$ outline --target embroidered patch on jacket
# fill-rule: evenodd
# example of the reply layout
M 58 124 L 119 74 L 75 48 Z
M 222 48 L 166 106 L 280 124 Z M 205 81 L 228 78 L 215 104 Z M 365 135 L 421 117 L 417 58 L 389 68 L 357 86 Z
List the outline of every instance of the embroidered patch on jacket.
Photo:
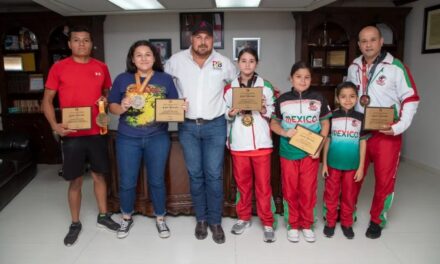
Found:
M 214 70 L 221 70 L 222 68 L 222 62 L 220 61 L 212 61 L 212 65 Z
M 313 111 L 317 111 L 318 108 L 316 102 L 314 101 L 310 101 L 309 106 L 309 110 Z
M 356 120 L 352 120 L 352 127 L 357 127 L 359 122 Z
M 377 84 L 381 86 L 385 85 L 386 77 L 385 75 L 381 75 L 381 77 L 380 75 L 376 81 Z

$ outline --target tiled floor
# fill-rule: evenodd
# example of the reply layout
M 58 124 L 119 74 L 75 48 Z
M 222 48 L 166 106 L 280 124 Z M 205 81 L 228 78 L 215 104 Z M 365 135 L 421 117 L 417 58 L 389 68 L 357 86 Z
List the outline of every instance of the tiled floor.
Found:
M 323 237 L 322 232 L 323 224 L 321 214 L 317 225 L 317 241 L 312 244 L 302 241 L 294 244 L 287 241 L 283 218 L 279 218 L 279 227 L 276 232 L 277 242 L 268 245 L 262 241 L 261 225 L 256 218 L 251 229 L 239 237 L 228 233 L 235 219 L 223 218 L 223 226 L 226 232 L 226 244 L 216 245 L 210 237 L 202 242 L 193 237 L 194 218 L 185 216 L 169 217 L 168 222 L 172 235 L 169 239 L 160 239 L 155 228 L 154 219 L 141 216 L 135 216 L 135 225 L 126 239 L 118 240 L 114 234 L 96 228 L 96 208 L 90 178 L 84 183 L 81 217 L 83 231 L 77 244 L 69 248 L 65 247 L 62 242 L 70 221 L 66 198 L 67 183 L 57 176 L 58 165 L 39 165 L 37 177 L 4 209 L 0 213 L 0 263 L 5 264 L 43 264 L 118 263 L 171 263 L 203 264 L 220 263 L 225 264 L 266 263 L 270 264 L 293 263 L 382 263 L 390 264 L 399 263 L 440 263 L 440 175 L 435 175 L 403 163 L 399 172 L 394 205 L 389 215 L 390 223 L 379 240 L 367 239 L 364 234 L 368 221 L 368 212 L 372 191 L 372 175 L 368 175 L 362 191 L 358 207 L 358 221 L 353 228 L 356 234 L 355 240 L 345 240 L 338 226 L 335 237 L 331 239 Z M 321 208 L 322 192 L 322 181 L 321 179 L 318 208 Z

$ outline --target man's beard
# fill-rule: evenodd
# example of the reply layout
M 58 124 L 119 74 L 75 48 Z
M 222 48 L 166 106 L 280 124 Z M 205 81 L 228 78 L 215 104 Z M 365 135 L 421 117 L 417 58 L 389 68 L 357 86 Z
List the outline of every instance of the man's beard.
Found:
M 197 48 L 196 50 L 193 46 L 193 49 L 192 49 L 194 53 L 198 56 L 203 56 L 201 57 L 209 55 L 212 51 L 212 49 L 207 49 L 209 48 L 205 45 L 201 45 L 197 47 Z M 204 48 L 204 50 L 202 51 L 198 51 L 202 48 Z

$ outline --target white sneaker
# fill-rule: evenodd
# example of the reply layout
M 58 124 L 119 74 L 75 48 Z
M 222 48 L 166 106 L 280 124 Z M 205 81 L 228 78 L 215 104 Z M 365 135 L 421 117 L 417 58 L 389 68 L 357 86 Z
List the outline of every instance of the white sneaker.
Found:
M 287 235 L 287 239 L 291 242 L 299 242 L 299 230 L 297 229 L 290 229 L 289 231 L 288 229 Z
M 314 231 L 310 229 L 302 229 L 302 233 L 304 237 L 304 239 L 308 242 L 315 242 L 316 239 Z
M 263 241 L 268 243 L 275 242 L 276 240 L 275 234 L 274 230 L 272 226 L 265 226 L 263 227 L 264 233 L 264 237 Z
M 243 233 L 245 229 L 249 228 L 251 226 L 251 222 L 250 221 L 238 220 L 233 226 L 231 230 L 231 233 L 237 235 L 241 234 Z

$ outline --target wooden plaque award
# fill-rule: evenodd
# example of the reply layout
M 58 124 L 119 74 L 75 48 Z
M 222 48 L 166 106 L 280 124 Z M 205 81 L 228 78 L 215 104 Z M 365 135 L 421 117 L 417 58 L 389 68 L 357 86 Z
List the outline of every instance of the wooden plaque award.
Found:
M 320 149 L 322 142 L 323 144 L 324 137 L 321 135 L 312 131 L 311 130 L 297 124 L 296 128 L 296 132 L 294 136 L 292 136 L 289 142 L 292 145 L 306 152 L 311 155 L 315 155 L 318 151 Z
M 236 109 L 245 110 L 250 110 L 261 111 L 262 107 L 262 98 L 263 96 L 261 87 L 253 87 L 249 88 L 243 87 L 244 88 L 237 87 L 233 87 L 232 94 L 233 101 L 232 103 L 232 107 Z
M 63 108 L 61 109 L 62 113 L 62 123 L 67 126 L 68 129 L 77 130 L 84 130 L 91 129 L 91 107 L 89 106 L 87 107 L 71 107 Z
M 363 125 L 364 123 L 364 130 L 377 130 L 388 129 L 391 124 L 393 123 L 394 119 L 394 109 L 390 107 L 365 107 L 364 120 Z
M 155 104 L 155 121 L 158 122 L 183 122 L 184 120 L 185 115 L 183 107 L 184 103 L 184 99 L 156 99 Z

